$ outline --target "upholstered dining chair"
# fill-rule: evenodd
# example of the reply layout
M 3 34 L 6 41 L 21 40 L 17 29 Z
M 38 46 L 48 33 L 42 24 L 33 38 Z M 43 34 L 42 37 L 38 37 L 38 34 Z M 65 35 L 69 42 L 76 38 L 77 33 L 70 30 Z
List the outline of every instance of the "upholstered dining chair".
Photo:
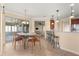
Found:
M 13 32 L 13 40 L 12 44 L 15 49 L 16 49 L 16 47 L 17 43 L 16 45 L 17 42 L 21 44 L 19 45 L 24 44 L 24 38 L 21 36 L 16 33 L 18 32 Z

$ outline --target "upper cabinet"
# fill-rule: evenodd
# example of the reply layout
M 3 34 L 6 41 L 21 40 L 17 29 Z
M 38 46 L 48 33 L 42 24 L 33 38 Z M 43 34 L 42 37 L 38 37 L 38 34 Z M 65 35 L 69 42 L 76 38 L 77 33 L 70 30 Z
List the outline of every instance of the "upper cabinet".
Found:
M 79 32 L 79 18 L 75 18 L 69 19 L 71 18 L 65 18 L 67 19 L 62 19 L 60 22 L 61 26 L 60 27 L 62 32 Z
M 71 20 L 71 32 L 79 32 L 79 18 L 74 18 L 72 19 Z

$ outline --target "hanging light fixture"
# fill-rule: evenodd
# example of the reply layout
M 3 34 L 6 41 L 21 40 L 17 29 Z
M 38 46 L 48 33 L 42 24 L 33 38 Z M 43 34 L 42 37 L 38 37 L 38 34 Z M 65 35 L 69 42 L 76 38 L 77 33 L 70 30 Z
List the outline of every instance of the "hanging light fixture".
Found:
M 26 23 L 27 24 L 29 24 L 28 20 Z
M 55 19 L 54 18 L 54 15 L 52 15 L 50 19 L 51 20 Z
M 26 22 L 27 17 L 26 19 L 26 9 L 24 10 L 25 16 L 25 20 L 21 23 L 24 24 L 29 24 L 29 23 L 28 19 Z
M 50 20 L 54 20 L 54 15 L 52 15 Z M 54 25 L 54 22 L 53 22 L 50 24 Z
M 5 7 L 4 5 L 2 6 L 3 10 L 3 14 L 5 14 L 5 9 L 4 11 Z
M 26 9 L 24 10 L 25 16 L 25 21 L 26 19 Z
M 59 10 L 58 9 L 56 10 L 57 14 L 57 18 L 56 22 L 59 22 Z
M 75 12 L 73 7 L 74 7 L 75 4 L 71 3 L 73 4 L 70 4 L 71 10 L 71 14 L 70 18 L 74 18 L 74 12 Z

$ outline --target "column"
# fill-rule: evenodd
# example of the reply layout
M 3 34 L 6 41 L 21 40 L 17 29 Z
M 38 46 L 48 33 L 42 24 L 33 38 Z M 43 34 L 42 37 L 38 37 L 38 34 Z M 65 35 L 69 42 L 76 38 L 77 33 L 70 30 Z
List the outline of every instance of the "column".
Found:
M 1 55 L 4 55 L 4 51 L 5 43 L 5 20 L 4 22 L 5 15 L 4 11 L 4 7 L 1 3 L 1 9 L 0 22 L 0 45 Z

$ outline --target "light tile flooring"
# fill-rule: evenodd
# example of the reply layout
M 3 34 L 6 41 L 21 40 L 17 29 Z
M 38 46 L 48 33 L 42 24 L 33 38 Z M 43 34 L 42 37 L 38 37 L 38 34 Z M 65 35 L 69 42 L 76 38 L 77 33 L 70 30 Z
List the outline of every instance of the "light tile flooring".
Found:
M 23 46 L 21 46 L 17 45 L 17 49 L 16 50 L 14 49 L 13 48 L 11 43 L 7 43 L 6 46 L 6 48 L 4 54 L 6 56 L 77 56 L 74 54 L 60 49 L 57 49 L 53 48 L 49 42 L 43 39 L 41 39 L 41 49 L 40 49 L 38 44 L 34 47 L 33 52 L 30 46 L 30 48 L 23 49 Z

